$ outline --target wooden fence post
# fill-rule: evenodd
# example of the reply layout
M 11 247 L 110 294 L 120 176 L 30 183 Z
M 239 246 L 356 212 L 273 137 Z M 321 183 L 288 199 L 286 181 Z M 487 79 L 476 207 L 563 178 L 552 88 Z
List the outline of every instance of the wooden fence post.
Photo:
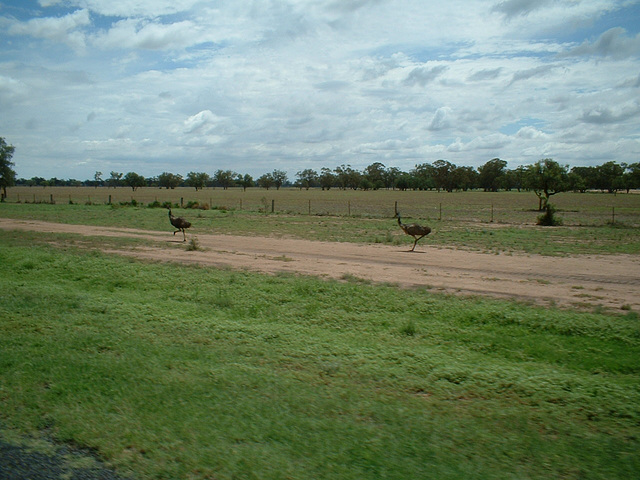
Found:
M 271 213 L 274 213 L 275 207 L 275 201 L 276 200 L 272 199 L 271 209 Z

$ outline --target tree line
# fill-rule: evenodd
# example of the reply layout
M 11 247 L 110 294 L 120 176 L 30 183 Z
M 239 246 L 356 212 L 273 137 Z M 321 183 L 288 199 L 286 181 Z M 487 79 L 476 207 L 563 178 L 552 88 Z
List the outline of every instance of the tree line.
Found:
M 185 176 L 168 172 L 152 177 L 145 177 L 134 172 L 124 173 L 112 171 L 109 177 L 105 177 L 102 172 L 96 172 L 93 179 L 83 180 L 35 177 L 15 180 L 15 185 L 40 186 L 105 186 L 110 188 L 129 187 L 135 190 L 140 187 L 154 187 L 172 189 L 179 187 L 191 187 L 197 190 L 205 188 L 255 187 L 266 188 L 296 187 L 301 189 L 320 188 L 327 190 L 333 188 L 371 190 L 383 189 L 463 191 L 480 189 L 493 192 L 501 190 L 530 190 L 540 174 L 540 163 L 552 166 L 555 173 L 561 177 L 565 186 L 564 190 L 583 192 L 590 190 L 599 190 L 611 193 L 640 188 L 640 163 L 627 164 L 610 161 L 598 166 L 578 167 L 571 168 L 567 165 L 561 165 L 551 159 L 543 159 L 531 165 L 520 166 L 515 169 L 507 169 L 507 162 L 497 157 L 476 168 L 456 165 L 444 160 L 420 164 L 408 172 L 376 162 L 359 171 L 348 165 L 337 166 L 333 169 L 322 167 L 319 172 L 313 169 L 307 169 L 297 172 L 295 180 L 291 181 L 283 170 L 274 170 L 255 179 L 249 174 L 241 174 L 228 170 L 217 170 L 213 175 L 203 172 L 190 172 Z
M 290 181 L 286 172 L 276 169 L 255 179 L 251 175 L 220 169 L 211 175 L 205 172 L 190 172 L 185 176 L 168 172 L 147 178 L 135 172 L 124 173 L 112 171 L 108 177 L 98 170 L 92 179 L 83 180 L 35 177 L 28 179 L 16 178 L 11 159 L 15 149 L 0 136 L 0 186 L 3 198 L 6 197 L 6 187 L 14 185 L 39 186 L 106 186 L 110 188 L 128 187 L 135 191 L 138 187 L 152 187 L 172 189 L 182 186 L 199 190 L 204 188 L 257 187 L 267 189 L 293 186 L 301 189 L 320 188 L 327 191 L 331 188 L 373 190 L 379 189 L 461 191 L 480 189 L 491 192 L 502 190 L 532 190 L 539 196 L 541 210 L 551 195 L 563 191 L 576 191 L 599 190 L 611 193 L 640 188 L 640 163 L 627 164 L 610 161 L 598 166 L 578 167 L 571 168 L 548 158 L 512 169 L 507 169 L 507 162 L 495 157 L 479 167 L 459 166 L 445 160 L 418 164 L 408 172 L 376 162 L 360 171 L 344 164 L 334 168 L 306 169 L 297 172 L 294 180 Z

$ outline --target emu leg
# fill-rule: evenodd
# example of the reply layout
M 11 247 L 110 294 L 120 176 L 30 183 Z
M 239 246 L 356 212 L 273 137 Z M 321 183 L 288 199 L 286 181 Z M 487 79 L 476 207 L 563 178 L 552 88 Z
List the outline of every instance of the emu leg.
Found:
M 183 238 L 184 236 L 183 241 L 186 242 L 186 234 L 185 229 L 182 229 L 183 236 Z

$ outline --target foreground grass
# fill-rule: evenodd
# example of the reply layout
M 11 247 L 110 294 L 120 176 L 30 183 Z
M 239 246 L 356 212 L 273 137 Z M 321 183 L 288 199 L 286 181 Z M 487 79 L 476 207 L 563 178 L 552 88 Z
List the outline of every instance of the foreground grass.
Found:
M 637 315 L 613 316 L 541 309 L 500 301 L 463 299 L 389 287 L 327 281 L 304 277 L 261 275 L 204 268 L 144 263 L 84 250 L 52 248 L 39 235 L 4 232 L 0 237 L 0 257 L 5 273 L 0 279 L 0 422 L 21 433 L 54 435 L 57 439 L 96 449 L 122 472 L 141 478 L 345 478 L 485 478 L 636 478 L 639 472 L 640 338 Z
M 433 246 L 460 248 L 488 252 L 507 252 L 552 255 L 579 254 L 640 254 L 640 227 L 630 227 L 620 223 L 616 225 L 560 227 L 539 227 L 531 224 L 525 225 L 429 220 L 433 233 L 422 242 Z M 272 214 L 262 214 L 248 211 L 175 209 L 174 213 L 185 217 L 194 224 L 189 231 L 191 235 L 215 233 L 220 234 L 253 235 L 280 237 L 292 237 L 313 240 L 347 242 L 402 244 L 410 245 L 413 241 L 400 230 L 394 218 Z M 65 223 L 173 231 L 164 208 L 129 207 L 100 205 L 82 205 L 16 204 L 0 203 L 0 217 L 50 221 Z M 404 222 L 422 221 L 418 219 L 406 218 Z

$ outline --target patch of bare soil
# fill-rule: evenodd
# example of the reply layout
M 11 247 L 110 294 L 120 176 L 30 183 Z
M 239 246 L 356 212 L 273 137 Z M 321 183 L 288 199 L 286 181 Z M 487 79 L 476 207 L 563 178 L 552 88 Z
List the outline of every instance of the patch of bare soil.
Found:
M 600 255 L 557 257 L 511 254 L 490 254 L 430 247 L 426 241 L 418 245 L 415 252 L 409 252 L 410 241 L 405 248 L 396 246 L 325 242 L 280 238 L 203 234 L 196 235 L 200 249 L 189 251 L 180 234 L 174 236 L 169 232 L 147 231 L 133 229 L 61 224 L 47 222 L 0 219 L 0 230 L 27 230 L 104 237 L 127 237 L 150 240 L 149 245 L 142 248 L 104 249 L 109 252 L 151 260 L 207 265 L 267 273 L 286 272 L 338 279 L 355 277 L 373 282 L 394 284 L 403 287 L 424 287 L 443 292 L 517 299 L 545 305 L 551 304 L 587 308 L 599 306 L 618 310 L 622 308 L 640 311 L 640 257 L 628 255 Z

